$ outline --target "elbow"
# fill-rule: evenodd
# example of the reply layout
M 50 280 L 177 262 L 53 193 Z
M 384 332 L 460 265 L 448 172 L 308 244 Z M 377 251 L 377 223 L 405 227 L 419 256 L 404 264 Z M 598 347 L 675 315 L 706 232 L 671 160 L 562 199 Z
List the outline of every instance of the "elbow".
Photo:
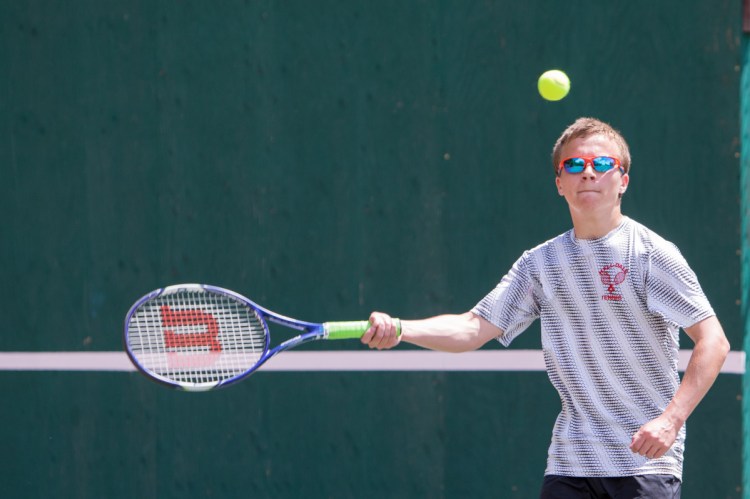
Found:
M 723 361 L 726 360 L 731 348 L 731 346 L 726 336 L 722 334 L 717 336 L 711 341 L 707 341 L 705 345 L 713 352 L 715 356 Z
M 476 333 L 470 340 L 465 343 L 465 348 L 461 351 L 464 352 L 473 351 L 481 349 L 488 341 L 480 335 Z
M 726 336 L 722 336 L 720 343 L 720 348 L 725 358 L 727 357 L 731 349 L 731 346 Z
M 695 342 L 695 349 L 699 348 L 705 352 L 723 360 L 728 356 L 731 346 L 721 326 L 716 318 L 712 317 L 703 321 L 686 331 Z
M 470 335 L 466 335 L 456 342 L 444 350 L 450 353 L 463 353 L 477 350 L 481 348 L 485 343 L 476 335 L 472 334 Z
M 463 353 L 478 350 L 482 345 L 475 345 L 473 342 L 467 341 L 459 344 L 455 345 L 451 348 L 445 349 L 450 353 Z

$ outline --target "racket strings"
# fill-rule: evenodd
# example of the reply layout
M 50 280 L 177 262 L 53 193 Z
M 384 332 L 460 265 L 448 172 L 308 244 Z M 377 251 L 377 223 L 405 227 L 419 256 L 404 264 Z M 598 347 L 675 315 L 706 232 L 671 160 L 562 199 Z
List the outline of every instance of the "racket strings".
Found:
M 267 344 L 267 327 L 257 312 L 231 297 L 203 290 L 189 289 L 159 296 L 144 303 L 132 314 L 129 325 L 128 346 L 131 353 L 138 363 L 147 370 L 170 381 L 190 385 L 214 384 L 240 375 L 252 368 L 263 355 Z

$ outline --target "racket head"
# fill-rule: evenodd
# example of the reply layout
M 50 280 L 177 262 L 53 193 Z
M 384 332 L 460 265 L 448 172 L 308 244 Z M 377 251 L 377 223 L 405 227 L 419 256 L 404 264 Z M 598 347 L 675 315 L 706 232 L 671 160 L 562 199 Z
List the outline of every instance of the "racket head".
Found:
M 198 284 L 179 284 L 155 290 L 140 298 L 130 309 L 125 318 L 124 339 L 126 352 L 137 369 L 151 379 L 171 387 L 189 391 L 206 391 L 231 384 L 252 373 L 267 359 L 270 342 L 270 334 L 262 309 L 246 298 L 232 291 L 217 287 Z

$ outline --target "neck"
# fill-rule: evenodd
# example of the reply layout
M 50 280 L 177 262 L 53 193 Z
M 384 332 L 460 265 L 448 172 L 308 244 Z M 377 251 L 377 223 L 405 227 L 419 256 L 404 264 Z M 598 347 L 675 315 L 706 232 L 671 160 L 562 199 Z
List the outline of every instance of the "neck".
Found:
M 616 228 L 622 223 L 623 216 L 619 208 L 609 213 L 598 215 L 590 212 L 582 214 L 571 211 L 571 216 L 573 224 L 575 236 L 579 239 L 597 239 L 603 237 Z

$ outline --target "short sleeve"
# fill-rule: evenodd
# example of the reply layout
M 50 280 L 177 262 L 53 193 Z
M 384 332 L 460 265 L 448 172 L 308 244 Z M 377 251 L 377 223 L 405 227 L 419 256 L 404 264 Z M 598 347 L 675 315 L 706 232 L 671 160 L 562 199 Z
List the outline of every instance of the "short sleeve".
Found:
M 647 306 L 649 310 L 682 328 L 689 327 L 715 314 L 697 279 L 695 274 L 679 251 L 677 247 L 670 243 L 666 243 L 653 249 L 649 256 L 646 282 L 647 292 Z
M 527 329 L 532 322 L 539 317 L 540 306 L 536 297 L 534 280 L 530 270 L 531 262 L 531 255 L 527 252 L 516 262 L 495 288 L 480 301 L 471 311 L 501 329 L 504 333 L 497 338 L 503 346 L 508 346 L 514 338 Z

